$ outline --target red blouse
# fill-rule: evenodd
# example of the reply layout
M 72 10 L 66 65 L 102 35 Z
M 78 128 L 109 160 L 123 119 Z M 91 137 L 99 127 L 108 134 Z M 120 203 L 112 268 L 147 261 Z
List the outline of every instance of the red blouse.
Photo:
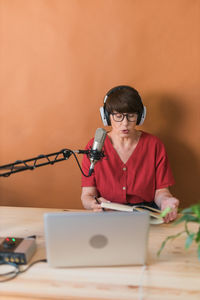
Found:
M 146 201 L 149 202 L 154 201 L 155 190 L 170 186 L 174 184 L 174 180 L 169 163 L 167 154 L 163 143 L 156 137 L 143 131 L 135 149 L 126 163 L 123 163 L 113 146 L 108 136 L 106 137 L 103 149 L 105 157 L 96 163 L 93 173 L 89 178 L 82 176 L 82 187 L 96 187 L 99 196 L 103 197 L 107 200 L 114 202 L 125 203 L 138 203 Z M 83 172 L 88 175 L 90 165 L 90 161 L 86 155 L 84 155 L 82 164 Z M 92 147 L 94 138 L 88 142 L 87 149 Z

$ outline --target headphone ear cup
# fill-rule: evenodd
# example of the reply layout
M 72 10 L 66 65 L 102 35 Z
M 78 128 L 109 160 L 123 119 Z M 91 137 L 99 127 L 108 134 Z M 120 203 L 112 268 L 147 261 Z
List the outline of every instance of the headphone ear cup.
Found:
M 100 113 L 102 121 L 104 126 L 108 126 L 111 125 L 110 120 L 108 113 L 105 109 L 104 107 L 100 107 Z
M 146 117 L 146 105 L 145 107 L 144 105 L 143 110 L 141 117 L 137 122 L 136 125 L 142 125 L 143 124 Z
M 111 124 L 110 118 L 110 114 L 108 112 L 105 108 L 105 105 L 104 107 L 104 111 L 105 117 L 107 121 L 108 126 L 112 125 Z

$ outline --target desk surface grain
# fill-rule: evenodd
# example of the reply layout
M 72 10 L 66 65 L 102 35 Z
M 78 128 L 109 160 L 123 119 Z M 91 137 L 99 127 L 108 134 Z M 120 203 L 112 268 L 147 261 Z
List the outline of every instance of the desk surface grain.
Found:
M 95 300 L 102 299 L 148 299 L 169 300 L 200 299 L 200 263 L 197 257 L 197 247 L 193 243 L 189 250 L 184 250 L 185 235 L 167 244 L 160 257 L 157 257 L 157 252 L 160 247 L 162 241 L 169 235 L 177 233 L 183 229 L 183 225 L 163 224 L 161 225 L 151 225 L 150 229 L 148 251 L 148 262 L 145 270 L 140 266 L 85 268 L 59 268 L 61 269 L 50 268 L 47 263 L 39 263 L 33 266 L 26 272 L 11 281 L 0 283 L 0 300 L 22 300 L 27 299 L 31 300 L 54 299 L 78 299 L 87 300 L 91 299 Z M 8 207 L 0 207 L 0 236 L 4 237 L 8 236 L 25 237 L 32 235 L 37 235 L 37 252 L 33 257 L 31 262 L 46 257 L 44 239 L 43 214 L 47 212 L 63 211 L 58 209 Z M 142 288 L 138 287 L 142 284 Z

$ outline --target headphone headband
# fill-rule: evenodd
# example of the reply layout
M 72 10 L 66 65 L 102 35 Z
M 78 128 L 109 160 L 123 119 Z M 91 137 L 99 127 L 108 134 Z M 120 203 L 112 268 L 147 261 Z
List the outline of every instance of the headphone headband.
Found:
M 137 94 L 141 101 L 143 108 L 142 112 L 139 115 L 138 113 L 138 117 L 136 125 L 142 125 L 145 119 L 146 115 L 146 108 L 143 104 L 139 94 L 135 89 L 129 86 L 125 85 L 119 85 L 121 86 L 117 86 L 109 90 L 106 94 L 104 98 L 104 106 L 102 107 L 100 107 L 100 112 L 101 116 L 104 126 L 108 126 L 111 125 L 110 119 L 110 115 L 106 109 L 106 102 L 109 96 L 116 91 L 123 89 L 128 89 L 132 91 Z
M 105 103 L 107 99 L 110 95 L 116 91 L 123 89 L 128 89 L 132 91 L 133 91 L 139 95 L 137 91 L 131 87 L 126 85 L 119 85 L 121 86 L 117 86 L 109 90 L 106 94 L 104 98 L 104 103 Z

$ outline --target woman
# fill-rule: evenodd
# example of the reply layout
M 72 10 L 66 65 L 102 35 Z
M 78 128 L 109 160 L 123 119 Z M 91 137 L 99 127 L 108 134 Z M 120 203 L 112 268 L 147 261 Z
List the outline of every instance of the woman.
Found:
M 127 86 L 117 86 L 109 91 L 104 98 L 104 106 L 100 109 L 101 115 L 104 125 L 111 125 L 111 129 L 107 134 L 103 149 L 105 157 L 96 164 L 92 176 L 88 177 L 82 177 L 82 193 L 81 198 L 84 208 L 96 211 L 102 211 L 100 203 L 103 201 L 109 201 L 132 205 L 140 203 L 151 206 L 156 206 L 163 210 L 168 207 L 172 209 L 163 220 L 167 223 L 175 219 L 177 215 L 177 209 L 180 201 L 171 195 L 168 187 L 174 184 L 174 179 L 169 164 L 167 155 L 163 144 L 157 137 L 137 129 L 136 126 L 142 124 L 145 118 L 146 110 L 138 93 L 134 88 Z M 87 156 L 84 156 L 82 166 L 83 170 L 87 175 L 90 166 L 90 162 Z M 87 144 L 87 149 L 91 148 L 93 143 L 93 139 Z

